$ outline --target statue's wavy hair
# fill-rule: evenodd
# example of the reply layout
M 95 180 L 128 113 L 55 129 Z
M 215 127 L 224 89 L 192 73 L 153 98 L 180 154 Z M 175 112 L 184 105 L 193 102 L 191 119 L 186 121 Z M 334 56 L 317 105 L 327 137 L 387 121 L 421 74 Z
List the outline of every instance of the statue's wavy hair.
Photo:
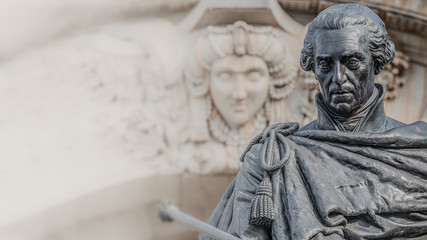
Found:
M 360 25 L 366 27 L 369 33 L 368 39 L 369 43 L 369 49 L 372 55 L 373 62 L 374 64 L 375 74 L 379 74 L 386 64 L 390 63 L 393 59 L 395 55 L 395 47 L 392 41 L 388 40 L 388 34 L 386 30 L 385 25 L 381 18 L 370 9 L 365 6 L 357 4 L 343 4 L 341 5 L 335 5 L 328 8 L 319 13 L 319 14 L 309 26 L 306 36 L 304 40 L 304 45 L 301 51 L 300 64 L 304 71 L 314 71 L 314 47 L 313 43 L 316 31 L 319 29 L 332 30 L 344 29 L 350 27 Z

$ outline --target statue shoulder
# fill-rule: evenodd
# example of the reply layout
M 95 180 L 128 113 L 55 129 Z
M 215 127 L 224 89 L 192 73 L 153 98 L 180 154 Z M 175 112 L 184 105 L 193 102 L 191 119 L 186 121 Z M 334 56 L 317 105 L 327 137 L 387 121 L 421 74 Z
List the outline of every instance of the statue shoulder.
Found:
M 387 117 L 385 123 L 384 129 L 382 130 L 387 131 L 394 128 L 403 126 L 408 125 L 404 123 L 390 117 Z
M 300 131 L 307 130 L 318 130 L 317 121 L 318 120 L 313 120 L 313 121 L 307 124 L 299 129 Z
M 261 143 L 257 143 L 253 145 L 252 145 L 249 150 L 244 153 L 244 156 L 241 157 L 241 160 L 243 160 L 244 165 L 249 165 L 253 166 L 255 165 L 259 165 L 259 161 L 261 157 L 262 148 L 263 144 Z

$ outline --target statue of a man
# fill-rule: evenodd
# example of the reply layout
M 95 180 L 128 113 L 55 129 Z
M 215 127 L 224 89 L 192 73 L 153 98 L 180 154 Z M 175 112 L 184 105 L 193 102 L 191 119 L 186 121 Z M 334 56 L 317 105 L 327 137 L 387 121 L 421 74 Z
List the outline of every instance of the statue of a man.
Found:
M 402 239 L 425 239 L 427 235 L 427 123 L 419 122 L 407 125 L 385 116 L 383 107 L 384 87 L 374 84 L 374 74 L 378 74 L 385 65 L 394 58 L 394 45 L 388 38 L 384 23 L 374 12 L 365 6 L 355 4 L 333 5 L 320 13 L 309 26 L 301 56 L 301 65 L 304 70 L 313 71 L 320 85 L 320 91 L 317 95 L 318 119 L 298 130 L 297 124 L 291 123 L 269 126 L 252 141 L 242 156 L 243 166 L 208 222 L 212 225 L 239 237 L 257 237 L 261 239 Z M 209 239 L 203 235 L 200 239 Z

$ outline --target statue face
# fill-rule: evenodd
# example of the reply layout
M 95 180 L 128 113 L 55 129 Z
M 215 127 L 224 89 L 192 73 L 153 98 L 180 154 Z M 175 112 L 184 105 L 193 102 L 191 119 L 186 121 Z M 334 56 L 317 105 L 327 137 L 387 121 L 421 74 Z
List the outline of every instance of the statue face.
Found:
M 315 36 L 314 45 L 315 49 L 314 70 L 316 77 L 320 84 L 321 93 L 331 109 L 337 113 L 343 115 L 351 114 L 355 110 L 363 105 L 368 100 L 372 93 L 374 88 L 374 70 L 373 61 L 368 46 L 369 33 L 361 26 L 357 26 L 339 30 L 317 30 Z
M 258 57 L 246 55 L 240 57 L 231 55 L 219 60 L 215 61 L 212 67 L 210 75 L 210 91 L 213 102 L 216 107 L 229 126 L 234 127 L 240 127 L 249 120 L 259 111 L 266 101 L 268 96 L 269 83 L 270 79 L 268 68 L 264 60 Z

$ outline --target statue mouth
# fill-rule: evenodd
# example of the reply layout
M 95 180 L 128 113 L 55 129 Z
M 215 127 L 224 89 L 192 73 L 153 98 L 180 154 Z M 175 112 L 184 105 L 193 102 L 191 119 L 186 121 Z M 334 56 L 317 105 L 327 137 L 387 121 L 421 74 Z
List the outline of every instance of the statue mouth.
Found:
M 332 94 L 343 94 L 352 93 L 349 91 L 337 91 Z
M 237 112 L 242 112 L 246 111 L 247 107 L 247 105 L 245 101 L 243 102 L 238 102 L 233 104 L 232 106 L 234 111 Z
M 340 94 L 353 93 L 352 89 L 351 89 L 347 87 L 348 88 L 342 88 L 332 89 L 331 94 Z
M 333 93 L 332 96 L 334 98 L 338 98 L 336 97 L 341 98 L 347 98 L 352 96 L 354 94 L 350 92 L 336 92 L 338 93 Z
M 346 103 L 351 102 L 351 101 L 353 98 L 353 93 L 349 92 L 342 92 L 340 93 L 336 93 L 332 94 L 332 101 L 335 103 Z
M 351 89 L 347 89 L 343 88 L 345 89 L 335 89 L 331 91 L 331 97 L 338 96 L 349 96 L 354 94 L 352 90 Z

